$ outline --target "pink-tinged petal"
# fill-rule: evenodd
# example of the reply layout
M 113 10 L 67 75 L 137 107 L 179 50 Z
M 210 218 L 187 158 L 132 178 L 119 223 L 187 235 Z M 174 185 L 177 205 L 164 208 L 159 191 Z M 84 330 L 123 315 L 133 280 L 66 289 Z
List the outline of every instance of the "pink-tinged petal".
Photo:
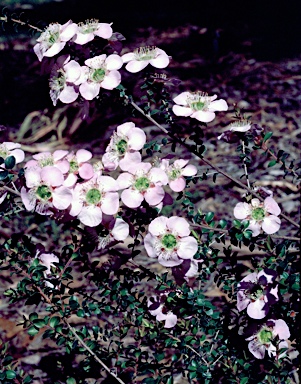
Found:
M 262 319 L 266 316 L 266 312 L 262 310 L 265 304 L 264 300 L 257 299 L 255 302 L 251 302 L 248 306 L 247 309 L 247 313 L 251 318 L 256 319 Z
M 15 149 L 11 151 L 10 150 L 9 156 L 14 156 L 16 161 L 16 164 L 20 163 L 24 160 L 25 156 L 24 151 L 20 149 Z
M 248 203 L 240 202 L 241 203 L 237 203 L 234 209 L 234 217 L 237 219 L 241 220 L 245 219 L 251 214 L 252 210 L 249 204 Z
M 44 49 L 43 51 L 42 47 L 40 43 L 36 43 L 38 44 L 35 44 L 33 48 L 34 52 L 37 56 L 39 61 L 41 62 L 44 56 Z
M 63 159 L 64 157 L 68 155 L 69 152 L 66 150 L 58 150 L 54 151 L 52 155 L 55 162 L 56 162 Z
M 164 189 L 160 186 L 155 186 L 153 187 L 148 189 L 145 193 L 144 197 L 146 202 L 151 206 L 155 206 L 157 205 L 163 200 L 165 193 Z
M 165 234 L 167 228 L 168 218 L 164 216 L 160 216 L 151 221 L 153 222 L 151 222 L 149 225 L 148 231 L 154 236 L 157 236 Z
M 73 102 L 77 99 L 79 94 L 75 89 L 73 86 L 68 86 L 67 84 L 61 92 L 58 98 L 61 102 L 68 104 Z
M 69 82 L 75 82 L 81 75 L 81 67 L 78 62 L 74 61 L 76 60 L 71 60 L 71 61 L 64 65 L 64 68 L 66 79 Z
M 128 133 L 128 145 L 129 149 L 138 151 L 138 150 L 142 149 L 146 141 L 146 135 L 144 131 L 142 129 L 134 127 Z
M 27 168 L 25 172 L 26 186 L 29 188 L 31 188 L 39 185 L 41 181 L 41 169 L 39 168 Z
M 207 122 L 211 122 L 215 117 L 215 113 L 210 111 L 195 111 L 197 112 L 193 112 L 190 117 L 193 118 L 197 119 L 199 121 L 207 123 Z
M 271 197 L 267 197 L 264 201 L 264 207 L 266 210 L 268 212 L 273 215 L 278 216 L 280 215 L 281 211 L 280 207 L 279 206 L 275 200 Z
M 183 218 L 177 216 L 173 216 L 169 218 L 167 222 L 167 228 L 168 228 L 174 233 L 175 233 L 180 236 L 183 237 L 189 236 L 190 232 L 191 232 L 190 229 L 189 223 Z
M 134 152 L 126 152 L 124 158 L 119 161 L 119 166 L 121 170 L 126 171 L 134 164 L 137 164 L 141 162 L 141 156 L 140 152 L 136 151 Z
M 262 230 L 268 234 L 273 234 L 277 232 L 280 228 L 281 221 L 279 218 L 279 217 L 272 215 L 265 217 L 262 223 Z
M 93 33 L 85 34 L 78 32 L 77 32 L 74 39 L 73 40 L 76 44 L 83 45 L 93 40 L 94 39 L 94 35 Z
M 169 312 L 166 316 L 166 318 L 164 328 L 171 328 L 175 326 L 177 322 L 177 316 L 171 312 Z
M 85 82 L 80 85 L 79 90 L 83 98 L 87 100 L 91 100 L 96 97 L 99 93 L 100 89 L 100 84 L 96 83 L 89 83 Z
M 125 221 L 120 218 L 116 218 L 115 224 L 111 233 L 115 240 L 120 241 L 124 241 L 129 235 L 129 225 Z
M 23 186 L 21 189 L 21 198 L 23 203 L 25 207 L 28 211 L 31 211 L 35 209 L 36 199 L 31 195 L 28 192 Z
M 2 204 L 5 199 L 6 198 L 8 193 L 6 192 L 1 196 L 0 197 L 0 204 Z
M 154 245 L 155 237 L 148 233 L 144 238 L 144 246 L 149 257 L 154 258 L 158 257 L 155 251 Z
M 117 127 L 117 134 L 120 136 L 128 136 L 129 132 L 134 128 L 135 128 L 135 124 L 132 122 L 127 122 L 122 124 Z
M 258 359 L 263 359 L 265 355 L 265 346 L 260 344 L 255 340 L 253 340 L 248 343 L 248 345 L 249 351 Z
M 46 52 L 45 51 L 43 56 L 48 57 L 52 57 L 56 55 L 58 53 L 65 47 L 66 43 L 67 42 L 55 42 Z
M 95 35 L 105 39 L 109 39 L 112 35 L 113 31 L 110 25 L 111 24 L 105 23 L 100 23 L 98 24 L 98 28 L 94 33 Z
M 70 168 L 70 164 L 68 160 L 65 159 L 57 162 L 56 161 L 55 167 L 57 167 L 63 174 L 67 174 L 69 172 Z
M 70 20 L 71 21 L 69 21 L 63 25 L 62 26 L 60 30 L 60 40 L 65 42 L 70 40 L 77 32 L 78 30 L 78 26 Z
M 164 68 L 168 66 L 169 62 L 169 56 L 168 56 L 165 54 L 160 54 L 154 59 L 150 60 L 150 63 L 153 67 L 158 68 Z
M 241 281 L 244 282 L 251 282 L 255 283 L 257 282 L 257 278 L 258 274 L 256 272 L 252 272 L 254 273 L 251 273 L 244 277 Z
M 198 249 L 198 245 L 197 241 L 194 237 L 190 236 L 182 238 L 179 241 L 179 247 L 177 252 L 179 256 L 180 257 L 184 259 L 190 259 L 197 253 Z
M 111 90 L 115 88 L 120 84 L 121 80 L 121 73 L 116 70 L 111 70 L 108 75 L 106 75 L 104 79 L 100 84 L 101 87 L 108 90 Z
M 228 106 L 225 100 L 221 99 L 213 101 L 212 101 L 209 106 L 209 110 L 213 112 L 216 111 L 226 111 L 228 110 Z
M 185 106 L 188 106 L 187 100 L 188 98 L 191 94 L 190 92 L 183 92 L 181 93 L 172 100 L 177 104 Z
M 83 207 L 83 203 L 79 200 L 77 199 L 73 199 L 71 203 L 71 207 L 70 212 L 69 212 L 71 216 L 77 216 L 81 211 Z
M 176 192 L 180 192 L 184 190 L 186 186 L 186 182 L 184 178 L 183 177 L 179 177 L 178 179 L 170 181 L 169 184 L 170 188 L 174 191 Z
M 194 277 L 198 275 L 198 262 L 192 259 L 190 261 L 190 266 L 188 270 L 185 274 L 185 277 L 190 278 Z
M 164 256 L 160 255 L 158 257 L 158 261 L 162 266 L 167 267 L 174 267 L 179 265 L 183 263 L 184 260 L 179 258 L 175 255 L 174 255 L 168 259 L 162 257 Z
M 250 301 L 247 297 L 243 292 L 244 291 L 239 290 L 237 293 L 237 307 L 238 311 L 241 311 L 245 309 L 249 305 Z
M 43 167 L 41 171 L 41 179 L 53 187 L 61 186 L 62 185 L 64 181 L 64 177 L 63 174 L 57 167 L 53 166 L 45 166 L 47 167 Z
M 189 160 L 179 159 L 177 160 L 175 160 L 173 165 L 177 168 L 183 168 L 188 164 Z M 162 163 L 164 160 L 163 158 Z
M 124 172 L 119 175 L 116 181 L 117 181 L 118 189 L 119 190 L 123 189 L 128 188 L 133 184 L 133 175 L 127 172 Z
M 138 208 L 141 204 L 143 200 L 143 195 L 139 192 L 137 190 L 131 189 L 125 189 L 121 194 L 121 199 L 122 201 L 127 207 L 132 208 Z
M 145 162 L 140 162 L 142 163 L 134 164 L 131 167 L 130 166 L 128 171 L 134 175 L 138 173 L 139 172 L 143 171 L 144 174 L 148 173 L 152 167 L 151 163 Z
M 94 175 L 94 170 L 92 165 L 88 163 L 85 163 L 81 165 L 79 169 L 79 175 L 82 179 L 87 180 L 93 177 Z
M 266 280 L 268 284 L 273 282 L 274 281 L 277 274 L 276 275 L 276 271 L 267 269 L 262 269 L 264 270 L 259 271 L 257 278 L 258 279 L 260 279 L 260 277 L 264 277 Z
M 109 176 L 98 176 L 98 181 L 101 185 L 102 190 L 106 192 L 114 192 L 118 190 L 118 186 L 116 180 Z
M 102 68 L 104 62 L 105 62 L 107 55 L 105 54 L 100 54 L 102 55 L 95 56 L 91 58 L 85 60 L 84 64 L 91 68 L 96 69 Z
M 113 215 L 117 213 L 119 208 L 119 196 L 117 192 L 107 192 L 101 201 L 101 209 L 103 212 L 104 213 L 108 215 Z
M 148 65 L 148 61 L 139 61 L 133 60 L 128 63 L 125 68 L 130 72 L 132 73 L 136 73 L 142 70 Z
M 173 113 L 177 116 L 183 116 L 187 117 L 192 115 L 191 114 L 193 113 L 193 110 L 189 107 L 182 106 L 176 105 L 175 104 L 172 108 Z
M 96 206 L 86 206 L 88 207 L 83 207 L 81 211 L 77 216 L 81 223 L 88 226 L 93 227 L 97 226 L 101 223 L 102 219 L 102 212 L 100 208 Z
M 160 185 L 167 185 L 168 183 L 168 177 L 163 169 L 155 167 L 150 170 L 149 175 L 151 181 Z
M 193 176 L 197 174 L 197 170 L 196 166 L 192 165 L 193 164 L 188 164 L 184 169 L 183 167 L 182 174 L 184 176 Z
M 78 179 L 78 177 L 74 174 L 72 173 L 68 175 L 63 184 L 65 186 L 69 188 L 73 187 L 76 183 Z
M 123 63 L 127 63 L 127 62 L 135 60 L 136 55 L 132 52 L 128 52 L 130 53 L 127 53 L 123 55 L 122 55 L 121 59 L 122 58 Z
M 252 236 L 255 237 L 259 235 L 261 231 L 261 227 L 259 223 L 254 220 L 251 220 L 249 225 L 247 229 L 248 229 L 252 231 Z
M 72 191 L 68 188 L 64 186 L 62 186 L 55 189 L 52 195 L 53 197 L 53 203 L 54 207 L 60 210 L 63 210 L 68 208 L 71 203 L 72 199 Z
M 270 292 L 270 294 L 274 296 L 276 299 L 277 302 L 279 300 L 278 293 L 278 284 L 276 287 L 271 289 Z
M 102 162 L 103 164 L 105 169 L 109 171 L 113 171 L 117 169 L 118 165 L 118 158 L 112 160 L 112 158 L 111 153 L 107 152 L 102 157 Z
M 251 129 L 251 124 L 247 124 L 243 125 L 232 125 L 228 127 L 230 131 L 235 132 L 245 132 Z
M 47 269 L 45 272 L 46 275 L 51 273 L 51 267 L 57 267 L 52 263 L 59 263 L 59 258 L 52 253 L 43 253 L 37 256 L 40 261 L 40 263 L 44 265 Z
M 90 151 L 83 149 L 79 149 L 76 153 L 76 158 L 79 164 L 80 163 L 81 163 L 89 161 L 92 157 L 92 153 Z
M 290 332 L 288 327 L 285 321 L 281 319 L 277 320 L 274 320 L 275 324 L 273 328 L 273 333 L 276 337 L 277 334 L 281 340 L 287 340 L 290 336 Z
M 122 67 L 123 63 L 123 62 L 120 56 L 116 54 L 112 54 L 107 57 L 105 63 L 106 63 L 106 67 L 109 71 L 116 70 L 120 69 Z

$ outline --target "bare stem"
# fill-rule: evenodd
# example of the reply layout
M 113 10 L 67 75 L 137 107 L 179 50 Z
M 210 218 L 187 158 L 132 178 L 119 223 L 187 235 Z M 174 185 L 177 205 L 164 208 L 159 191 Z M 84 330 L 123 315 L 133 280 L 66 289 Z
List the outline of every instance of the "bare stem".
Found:
M 37 31 L 38 32 L 43 32 L 43 30 L 27 22 L 24 22 L 18 19 L 12 18 L 9 19 L 9 20 L 15 22 L 13 23 L 17 23 L 21 25 L 25 25 Z M 0 21 L 8 22 L 8 17 L 6 15 L 1 17 L 0 16 Z

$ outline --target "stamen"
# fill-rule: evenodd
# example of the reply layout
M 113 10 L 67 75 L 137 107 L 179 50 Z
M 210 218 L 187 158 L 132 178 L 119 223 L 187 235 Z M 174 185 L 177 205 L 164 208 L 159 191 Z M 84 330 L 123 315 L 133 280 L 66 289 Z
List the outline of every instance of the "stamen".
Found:
M 157 50 L 157 47 L 153 46 L 147 46 L 145 47 L 141 47 L 134 50 L 134 55 L 135 53 L 136 60 L 141 61 L 150 60 L 155 59 L 158 53 Z

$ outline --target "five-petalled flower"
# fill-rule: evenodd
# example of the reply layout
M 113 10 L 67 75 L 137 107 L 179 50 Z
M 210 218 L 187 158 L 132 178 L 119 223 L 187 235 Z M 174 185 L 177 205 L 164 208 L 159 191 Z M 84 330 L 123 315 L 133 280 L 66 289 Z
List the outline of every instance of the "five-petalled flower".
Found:
M 170 58 L 169 57 L 164 50 L 156 47 L 152 47 L 146 46 L 148 47 L 141 47 L 137 49 L 132 52 L 127 53 L 122 56 L 123 63 L 127 63 L 126 68 L 129 72 L 134 73 L 138 72 L 142 70 L 149 64 L 156 68 L 164 68 L 168 66 Z

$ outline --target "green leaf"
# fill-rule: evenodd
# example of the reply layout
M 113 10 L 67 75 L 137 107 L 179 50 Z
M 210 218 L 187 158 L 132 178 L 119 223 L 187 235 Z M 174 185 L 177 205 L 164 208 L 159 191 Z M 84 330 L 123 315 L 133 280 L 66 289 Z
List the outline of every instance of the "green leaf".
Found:
M 277 165 L 277 160 L 275 159 L 272 160 L 268 163 L 268 167 L 273 167 L 276 163 Z
M 50 327 L 54 327 L 53 328 L 59 324 L 60 322 L 60 317 L 56 316 L 55 316 L 51 318 L 49 322 Z
M 6 371 L 6 378 L 9 379 L 15 379 L 17 376 L 15 372 L 11 370 L 7 370 L 9 371 Z
M 245 377 L 240 380 L 240 384 L 247 384 L 249 380 L 248 377 Z
M 71 377 L 66 380 L 66 384 L 76 384 L 76 380 L 72 377 Z
M 2 180 L 6 179 L 6 178 L 8 175 L 9 174 L 7 170 L 3 170 L 5 171 L 0 171 L 0 180 Z
M 265 142 L 271 138 L 273 134 L 273 132 L 267 132 L 264 137 L 263 140 L 263 142 Z
M 33 326 L 29 328 L 28 331 L 27 331 L 30 336 L 34 336 L 40 331 L 35 327 Z
M 15 166 L 16 162 L 16 160 L 14 156 L 10 156 L 6 158 L 5 161 L 5 165 L 6 169 L 11 169 Z

